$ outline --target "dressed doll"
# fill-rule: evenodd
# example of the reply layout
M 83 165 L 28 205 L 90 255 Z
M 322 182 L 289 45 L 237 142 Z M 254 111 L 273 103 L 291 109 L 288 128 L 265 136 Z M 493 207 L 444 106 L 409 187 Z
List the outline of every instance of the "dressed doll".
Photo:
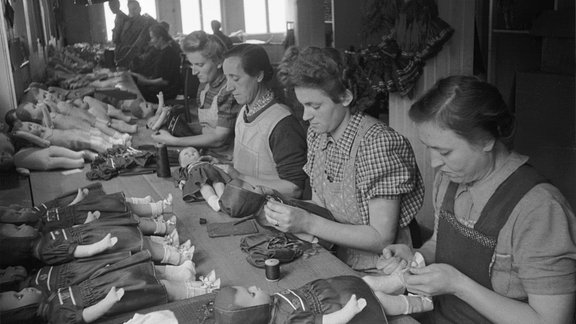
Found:
M 73 285 L 46 292 L 33 288 L 27 288 L 18 292 L 9 292 L 0 294 L 0 307 L 3 319 L 9 319 L 16 318 L 20 320 L 27 315 L 22 313 L 23 307 L 29 312 L 28 316 L 38 314 L 50 323 L 90 323 L 104 316 L 110 316 L 200 295 L 208 293 L 219 288 L 219 280 L 215 278 L 214 271 L 199 281 L 183 281 L 179 278 L 174 278 L 167 274 L 157 274 L 154 264 L 150 260 L 150 255 L 144 252 L 140 252 L 125 259 L 100 269 L 92 274 L 88 279 Z M 30 311 L 37 308 L 37 312 Z
M 182 150 L 179 155 L 179 162 L 180 166 L 179 173 L 179 186 L 182 191 L 184 201 L 189 202 L 198 200 L 198 192 L 213 210 L 220 211 L 219 198 L 223 195 L 225 184 L 233 180 L 230 176 L 218 167 L 213 164 L 217 160 L 210 156 L 200 156 L 199 151 L 192 147 L 189 147 Z
M 427 311 L 433 308 L 432 301 L 426 297 L 411 295 L 406 296 L 402 294 L 405 288 L 403 273 L 399 271 L 393 275 L 369 276 L 362 278 L 354 276 L 340 276 L 331 278 L 314 280 L 297 289 L 290 289 L 270 295 L 256 287 L 242 287 L 238 286 L 222 288 L 216 297 L 214 306 L 216 322 L 220 324 L 237 323 L 250 323 L 254 324 L 265 323 L 353 323 L 387 323 L 386 315 L 399 315 Z M 412 266 L 423 266 L 423 258 L 413 262 Z
M 0 241 L 3 255 L 0 264 L 6 266 L 22 265 L 29 267 L 37 265 L 39 261 L 47 265 L 59 264 L 93 256 L 103 253 L 110 253 L 122 251 L 138 252 L 144 250 L 150 250 L 153 261 L 165 264 L 179 265 L 192 258 L 193 249 L 180 250 L 176 247 L 163 244 L 149 236 L 144 236 L 139 228 L 136 219 L 124 219 L 96 220 L 89 223 L 43 233 L 28 225 L 0 224 Z

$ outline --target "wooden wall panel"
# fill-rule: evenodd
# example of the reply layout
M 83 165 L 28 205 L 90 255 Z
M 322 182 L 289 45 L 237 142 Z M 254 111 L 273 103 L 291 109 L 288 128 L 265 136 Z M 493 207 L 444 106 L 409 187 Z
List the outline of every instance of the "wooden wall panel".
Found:
M 431 199 L 432 195 L 432 185 L 434 177 L 434 171 L 431 167 L 426 149 L 417 138 L 413 123 L 409 119 L 407 114 L 411 104 L 440 78 L 455 74 L 472 74 L 474 27 L 474 18 L 475 0 L 454 1 L 446 0 L 437 0 L 441 18 L 447 22 L 455 29 L 455 33 L 439 54 L 427 62 L 422 75 L 417 85 L 412 99 L 395 95 L 391 95 L 389 104 L 390 108 L 389 125 L 404 135 L 409 139 L 413 146 L 415 153 L 424 181 L 426 189 L 425 203 L 417 217 L 419 222 L 429 228 L 433 228 L 433 211 Z

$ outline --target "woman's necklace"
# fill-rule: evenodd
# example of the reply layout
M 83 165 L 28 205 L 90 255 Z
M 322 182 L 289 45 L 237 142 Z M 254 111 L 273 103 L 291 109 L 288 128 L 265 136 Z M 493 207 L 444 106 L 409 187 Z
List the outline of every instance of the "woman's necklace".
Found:
M 246 114 L 247 118 L 252 116 L 265 107 L 273 100 L 274 96 L 271 90 L 270 89 L 266 89 L 264 93 L 255 101 L 253 105 L 249 106 L 248 104 L 247 107 Z

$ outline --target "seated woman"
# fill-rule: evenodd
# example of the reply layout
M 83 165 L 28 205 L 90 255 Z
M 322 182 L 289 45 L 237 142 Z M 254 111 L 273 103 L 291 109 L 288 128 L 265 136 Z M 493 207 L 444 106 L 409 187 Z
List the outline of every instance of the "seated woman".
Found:
M 132 71 L 132 75 L 135 79 L 137 85 L 145 100 L 151 102 L 157 102 L 156 94 L 162 90 L 166 99 L 174 99 L 178 93 L 180 85 L 180 49 L 171 45 L 173 40 L 164 27 L 159 24 L 155 24 L 149 27 L 150 40 L 150 44 L 160 50 L 156 65 L 153 71 L 148 75 L 143 75 Z
M 322 323 L 326 324 L 335 323 L 387 323 L 386 315 L 397 315 L 418 312 L 427 311 L 433 308 L 432 302 L 426 297 L 398 295 L 388 295 L 386 283 L 369 285 L 359 277 L 351 276 L 341 276 L 325 279 L 318 279 L 310 282 L 297 289 L 290 289 L 271 295 L 254 286 L 247 288 L 239 286 L 221 288 L 216 297 L 214 307 L 216 322 L 220 324 L 245 323 L 257 324 L 304 323 Z M 372 281 L 386 281 L 387 277 L 378 277 Z M 384 291 L 378 291 L 379 288 L 384 288 Z
M 213 272 L 207 277 L 199 281 L 182 281 L 180 277 L 173 278 L 169 273 L 157 274 L 149 254 L 141 252 L 105 267 L 95 273 L 87 280 L 52 291 L 41 291 L 35 288 L 27 288 L 19 292 L 8 292 L 0 294 L 0 310 L 3 320 L 19 322 L 37 315 L 51 323 L 90 323 L 104 316 L 111 316 L 144 308 L 193 297 L 208 293 L 219 288 L 219 282 Z M 33 311 L 38 308 L 38 313 Z
M 180 165 L 179 174 L 179 186 L 182 191 L 183 200 L 187 202 L 198 200 L 197 196 L 199 192 L 203 198 L 213 210 L 220 211 L 219 199 L 224 191 L 225 184 L 233 180 L 225 172 L 213 164 L 215 158 L 208 156 L 200 156 L 199 151 L 192 147 L 182 149 L 179 155 L 179 161 Z
M 231 91 L 226 89 L 226 79 L 222 70 L 222 65 L 226 49 L 217 38 L 202 31 L 194 31 L 184 38 L 182 46 L 187 58 L 191 65 L 192 73 L 197 76 L 200 83 L 195 103 L 192 108 L 196 112 L 201 128 L 200 132 L 187 124 L 182 114 L 168 114 L 163 123 L 166 129 L 161 129 L 158 134 L 153 134 L 152 139 L 157 142 L 161 142 L 173 146 L 190 146 L 206 150 L 205 154 L 214 156 L 222 161 L 231 162 L 232 158 L 234 139 L 234 129 L 240 106 L 234 98 Z M 158 109 L 156 116 L 149 120 L 149 127 L 156 123 L 162 110 Z
M 386 245 L 396 242 L 412 243 L 409 226 L 422 204 L 425 190 L 411 145 L 405 137 L 383 123 L 363 113 L 363 107 L 359 105 L 362 93 L 353 77 L 344 73 L 347 68 L 338 54 L 326 49 L 314 48 L 291 48 L 284 56 L 278 74 L 286 86 L 294 88 L 296 96 L 304 108 L 303 119 L 309 122 L 308 137 L 308 158 L 304 169 L 310 178 L 313 202 L 331 211 L 335 220 L 327 219 L 299 208 L 271 201 L 266 204 L 265 211 L 268 221 L 282 231 L 308 234 L 337 245 L 337 256 L 355 270 L 364 271 L 375 270 L 379 254 Z
M 433 237 L 419 249 L 429 265 L 421 269 L 410 269 L 405 277 L 408 290 L 434 297 L 435 309 L 430 317 L 437 322 L 480 323 L 492 322 L 505 323 L 573 323 L 576 297 L 576 216 L 559 190 L 545 180 L 527 163 L 528 158 L 510 150 L 504 143 L 514 134 L 514 117 L 496 87 L 470 76 L 450 76 L 439 81 L 411 106 L 409 116 L 415 123 L 418 137 L 430 152 L 430 165 L 438 171 L 434 183 L 433 201 L 435 221 Z M 414 253 L 409 246 L 392 245 L 384 249 L 379 266 L 385 273 L 393 272 L 403 262 L 410 262 Z
M 306 162 L 306 147 L 305 132 L 298 120 L 291 112 L 290 108 L 279 102 L 279 94 L 275 94 L 270 87 L 274 77 L 274 71 L 266 52 L 262 47 L 251 44 L 241 44 L 234 47 L 226 53 L 223 65 L 223 70 L 227 80 L 227 89 L 232 92 L 237 102 L 243 106 L 236 121 L 233 166 L 223 169 L 233 178 L 238 178 L 255 186 L 262 186 L 272 188 L 285 195 L 295 198 L 301 198 L 307 177 L 302 168 Z

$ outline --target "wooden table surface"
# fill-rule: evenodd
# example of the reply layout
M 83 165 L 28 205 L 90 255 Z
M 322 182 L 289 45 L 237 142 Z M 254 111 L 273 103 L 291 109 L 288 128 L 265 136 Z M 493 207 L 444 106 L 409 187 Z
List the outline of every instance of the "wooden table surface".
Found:
M 255 285 L 270 292 L 274 292 L 288 288 L 296 288 L 312 280 L 340 275 L 356 275 L 354 271 L 330 253 L 320 248 L 320 252 L 307 258 L 302 257 L 290 263 L 281 265 L 281 279 L 277 282 L 270 282 L 266 280 L 264 270 L 252 266 L 245 260 L 246 254 L 240 250 L 239 245 L 242 236 L 213 238 L 208 237 L 206 225 L 199 225 L 199 218 L 205 218 L 208 223 L 234 221 L 231 217 L 221 212 L 214 212 L 205 202 L 185 203 L 182 199 L 181 192 L 170 178 L 160 178 L 153 174 L 118 177 L 102 182 L 105 192 L 110 193 L 122 191 L 129 197 L 142 197 L 150 195 L 155 199 L 165 198 L 171 192 L 173 196 L 173 211 L 178 217 L 178 229 L 181 243 L 188 239 L 197 247 L 194 258 L 199 275 L 206 274 L 213 268 L 222 281 L 222 285 L 243 285 L 248 286 Z M 33 191 L 34 203 L 38 204 L 51 199 L 63 193 L 90 183 L 85 177 L 85 173 L 88 169 L 89 165 L 81 172 L 65 175 L 61 171 L 41 172 L 32 172 L 31 177 Z M 264 230 L 259 227 L 259 231 Z

